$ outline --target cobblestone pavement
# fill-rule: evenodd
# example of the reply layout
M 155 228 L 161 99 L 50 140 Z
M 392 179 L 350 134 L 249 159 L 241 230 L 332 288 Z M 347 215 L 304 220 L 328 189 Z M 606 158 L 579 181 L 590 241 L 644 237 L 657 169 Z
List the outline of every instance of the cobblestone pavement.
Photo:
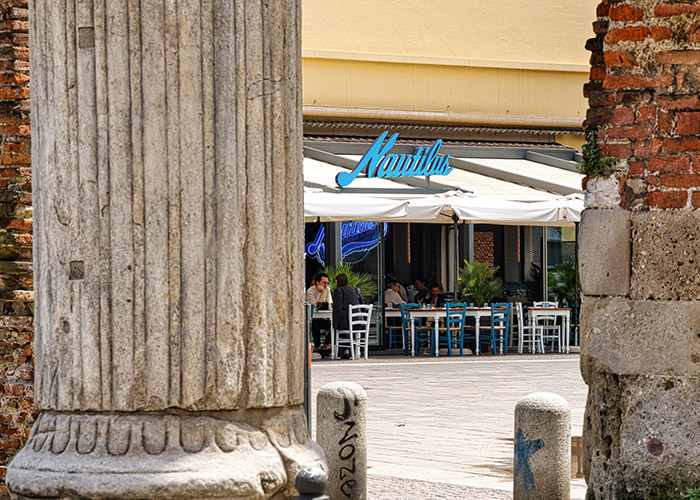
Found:
M 572 436 L 580 436 L 587 389 L 580 375 L 578 354 L 517 355 L 450 358 L 374 356 L 367 361 L 314 361 L 312 369 L 312 387 L 314 396 L 325 383 L 342 380 L 360 383 L 368 392 L 368 496 L 369 500 L 458 499 L 489 500 L 509 497 L 512 490 L 512 461 L 513 415 L 516 402 L 527 393 L 543 391 L 558 393 L 568 400 L 572 409 Z M 572 499 L 582 499 L 586 493 L 583 479 L 572 479 Z

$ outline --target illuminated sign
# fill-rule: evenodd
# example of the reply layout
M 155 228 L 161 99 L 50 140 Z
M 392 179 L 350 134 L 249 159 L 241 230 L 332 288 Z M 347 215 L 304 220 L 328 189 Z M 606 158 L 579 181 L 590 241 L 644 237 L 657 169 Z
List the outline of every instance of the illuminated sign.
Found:
M 378 246 L 380 239 L 378 232 L 378 223 L 374 222 L 356 222 L 343 222 L 341 225 L 341 236 L 342 240 L 341 257 L 341 261 L 349 263 L 354 263 L 362 261 L 372 249 Z M 307 257 L 316 259 L 320 264 L 325 266 L 325 228 L 322 224 L 313 242 L 307 244 L 305 249 Z M 388 224 L 383 222 L 383 236 L 386 236 L 388 229 Z
M 339 173 L 336 177 L 336 183 L 341 187 L 346 187 L 352 182 L 365 170 L 367 178 L 390 178 L 441 175 L 447 175 L 454 169 L 449 164 L 450 155 L 438 155 L 443 140 L 438 140 L 429 147 L 416 147 L 414 154 L 389 154 L 399 135 L 398 133 L 393 134 L 384 145 L 384 141 L 389 132 L 383 132 L 375 141 L 358 163 L 353 171 Z

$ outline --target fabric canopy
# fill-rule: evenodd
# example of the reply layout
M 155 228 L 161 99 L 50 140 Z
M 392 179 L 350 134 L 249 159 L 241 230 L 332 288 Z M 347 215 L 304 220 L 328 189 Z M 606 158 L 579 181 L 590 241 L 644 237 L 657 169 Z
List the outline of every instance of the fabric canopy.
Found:
M 570 226 L 579 221 L 583 207 L 583 196 L 578 193 L 550 201 L 532 202 L 524 202 L 484 198 L 459 191 L 453 191 L 432 195 L 414 196 L 407 200 L 399 200 L 346 193 L 329 193 L 314 189 L 305 188 L 304 197 L 305 222 L 337 222 L 346 221 L 431 223 L 450 224 L 456 222 L 483 224 L 552 226 Z
M 569 226 L 580 220 L 580 213 L 583 208 L 583 201 L 581 195 L 573 195 L 552 201 L 532 202 L 523 202 L 483 198 L 457 191 L 448 192 L 409 200 L 409 214 L 394 222 L 450 223 L 457 222 L 485 224 L 554 226 Z
M 304 210 L 305 222 L 313 222 L 317 221 L 324 222 L 361 221 L 373 222 L 396 221 L 408 214 L 408 203 L 404 201 L 351 194 L 319 192 L 305 188 L 304 197 Z

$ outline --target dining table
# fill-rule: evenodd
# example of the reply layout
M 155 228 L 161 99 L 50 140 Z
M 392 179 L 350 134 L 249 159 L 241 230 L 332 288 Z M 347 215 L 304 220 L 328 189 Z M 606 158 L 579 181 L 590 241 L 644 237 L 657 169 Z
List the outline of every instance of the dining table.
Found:
M 434 341 L 436 344 L 439 337 L 439 320 L 446 317 L 447 308 L 417 308 L 415 309 L 410 309 L 409 313 L 411 321 L 411 355 L 415 357 L 415 326 L 416 320 L 423 318 L 429 318 L 434 320 Z M 490 317 L 492 310 L 488 307 L 467 307 L 466 312 L 466 317 L 471 317 L 475 319 L 476 335 L 476 347 L 475 354 L 479 355 L 479 337 L 481 317 Z M 400 309 L 388 308 L 385 311 L 385 317 L 401 317 Z M 435 357 L 439 356 L 439 349 L 435 349 Z
M 570 318 L 571 308 L 554 308 L 528 307 L 527 312 L 530 325 L 537 325 L 538 321 L 544 317 L 555 317 L 555 320 L 562 317 L 562 328 L 560 332 L 560 353 L 563 345 L 566 353 L 569 353 L 570 343 L 569 335 L 570 327 Z

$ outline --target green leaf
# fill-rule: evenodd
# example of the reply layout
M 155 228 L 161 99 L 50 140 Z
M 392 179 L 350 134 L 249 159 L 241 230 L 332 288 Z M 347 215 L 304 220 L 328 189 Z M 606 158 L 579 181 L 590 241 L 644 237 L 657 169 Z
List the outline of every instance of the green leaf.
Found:
M 502 297 L 505 293 L 501 279 L 494 276 L 500 267 L 485 263 L 464 260 L 464 266 L 459 270 L 458 285 L 458 292 L 461 300 L 468 303 L 473 303 L 478 306 L 491 302 L 496 298 Z
M 347 263 L 342 263 L 336 266 L 329 266 L 324 269 L 324 271 L 329 277 L 329 286 L 332 292 L 336 287 L 336 278 L 338 274 L 346 274 L 348 277 L 348 283 L 350 286 L 358 288 L 365 298 L 371 298 L 377 291 L 377 285 L 371 275 L 366 273 L 358 273 L 354 272 L 352 266 Z
M 618 161 L 616 158 L 608 157 L 601 158 L 598 142 L 598 134 L 597 130 L 591 130 L 586 135 L 587 142 L 582 148 L 583 161 L 577 167 L 579 172 L 585 175 L 592 177 L 608 176 L 612 174 Z

